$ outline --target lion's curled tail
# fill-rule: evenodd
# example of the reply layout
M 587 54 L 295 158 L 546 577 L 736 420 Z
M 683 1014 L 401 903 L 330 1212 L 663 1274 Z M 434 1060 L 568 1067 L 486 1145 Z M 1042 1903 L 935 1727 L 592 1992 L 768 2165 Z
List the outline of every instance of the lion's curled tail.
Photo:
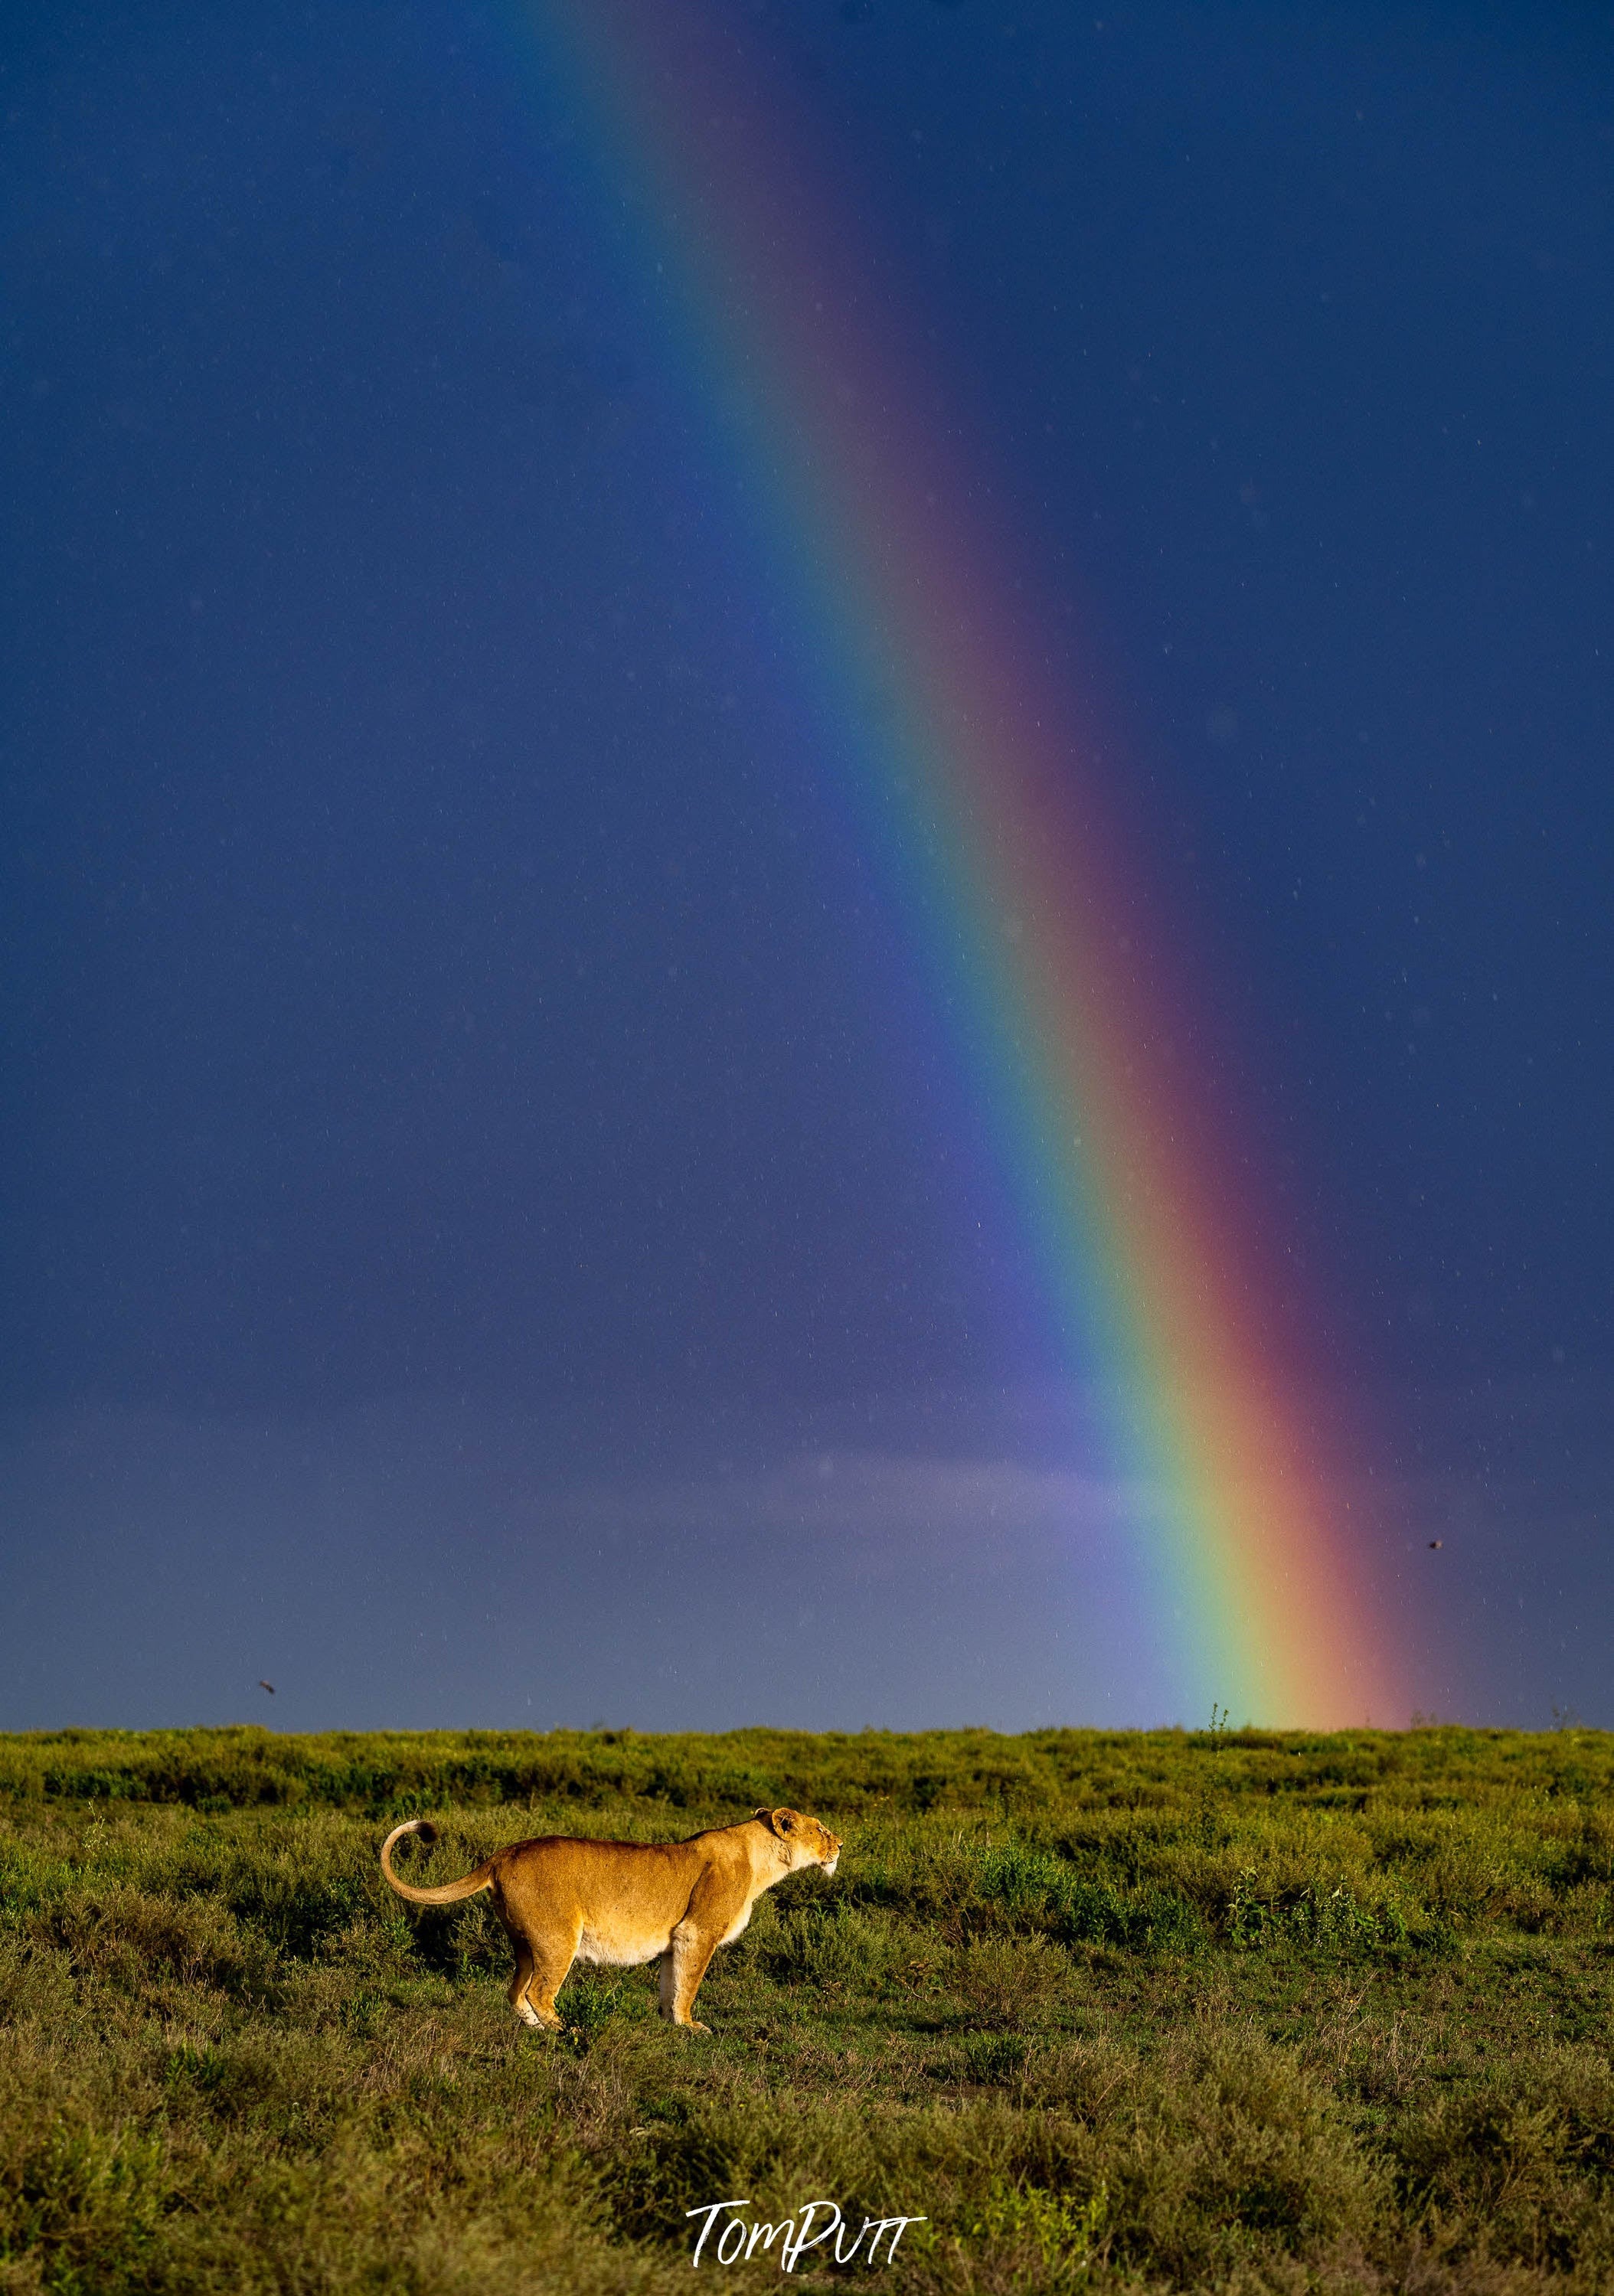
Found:
M 393 1829 L 381 1849 L 380 1858 L 382 1872 L 390 1887 L 404 1898 L 421 1904 L 446 1904 L 466 1898 L 488 1888 L 492 1882 L 491 1859 L 459 1881 L 433 1888 L 416 1888 L 398 1879 L 390 1861 L 391 1848 L 406 1834 L 416 1834 L 427 1844 L 437 1838 L 437 1829 L 428 1819 L 415 1818 L 404 1822 Z

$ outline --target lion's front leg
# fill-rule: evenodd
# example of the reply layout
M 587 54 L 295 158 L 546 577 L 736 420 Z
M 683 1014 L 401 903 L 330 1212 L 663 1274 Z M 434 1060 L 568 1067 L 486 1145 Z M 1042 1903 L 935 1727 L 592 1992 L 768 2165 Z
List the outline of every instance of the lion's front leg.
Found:
M 725 1926 L 702 1922 L 692 1911 L 674 1929 L 669 1950 L 662 1957 L 660 1971 L 660 2005 L 662 2016 L 677 2025 L 708 2036 L 711 2029 L 692 2016 L 695 1997 Z
M 714 1952 L 728 1935 L 742 1927 L 750 1901 L 749 1875 L 709 1870 L 697 1883 L 683 1918 L 672 1931 L 669 1949 L 662 1960 L 660 1993 L 662 2014 L 677 2025 L 706 2035 L 710 2030 L 692 2014 L 695 1997 Z
M 664 2020 L 674 2022 L 676 2016 L 676 1967 L 675 1946 L 671 1943 L 660 1957 L 659 1966 L 659 1996 L 660 2013 Z
M 691 2015 L 694 1998 L 715 1949 L 742 1920 L 750 1896 L 745 1878 L 709 1871 L 697 1884 L 684 1916 L 672 1931 L 668 1953 L 663 1957 L 661 1973 L 661 2013 L 676 2024 L 705 2034 L 710 2030 Z

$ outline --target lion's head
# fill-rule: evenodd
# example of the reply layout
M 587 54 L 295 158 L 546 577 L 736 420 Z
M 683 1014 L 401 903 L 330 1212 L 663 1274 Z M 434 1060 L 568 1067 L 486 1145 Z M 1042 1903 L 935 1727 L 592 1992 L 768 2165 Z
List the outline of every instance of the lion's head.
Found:
M 834 1873 L 841 1845 L 841 1840 L 812 1816 L 787 1808 L 763 1808 L 756 1809 L 753 1816 L 769 1829 L 787 1852 L 791 1872 L 816 1864 L 831 1874 Z

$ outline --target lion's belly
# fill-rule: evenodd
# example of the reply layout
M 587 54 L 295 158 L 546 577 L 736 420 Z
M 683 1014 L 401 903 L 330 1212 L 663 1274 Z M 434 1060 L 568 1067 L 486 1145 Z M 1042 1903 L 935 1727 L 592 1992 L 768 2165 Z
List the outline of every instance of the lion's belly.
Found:
M 590 1963 L 629 1966 L 653 1961 L 669 1949 L 671 1939 L 670 1926 L 650 1925 L 627 1918 L 608 1915 L 586 1923 L 578 1941 L 576 1957 Z

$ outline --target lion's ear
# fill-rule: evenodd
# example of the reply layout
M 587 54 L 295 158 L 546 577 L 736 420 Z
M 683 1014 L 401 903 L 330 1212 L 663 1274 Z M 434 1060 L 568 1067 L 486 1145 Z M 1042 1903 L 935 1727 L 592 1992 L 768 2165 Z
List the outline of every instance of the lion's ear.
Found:
M 795 1830 L 795 1816 L 789 1808 L 780 1808 L 772 1811 L 770 1821 L 775 1832 L 782 1836 L 791 1834 Z

